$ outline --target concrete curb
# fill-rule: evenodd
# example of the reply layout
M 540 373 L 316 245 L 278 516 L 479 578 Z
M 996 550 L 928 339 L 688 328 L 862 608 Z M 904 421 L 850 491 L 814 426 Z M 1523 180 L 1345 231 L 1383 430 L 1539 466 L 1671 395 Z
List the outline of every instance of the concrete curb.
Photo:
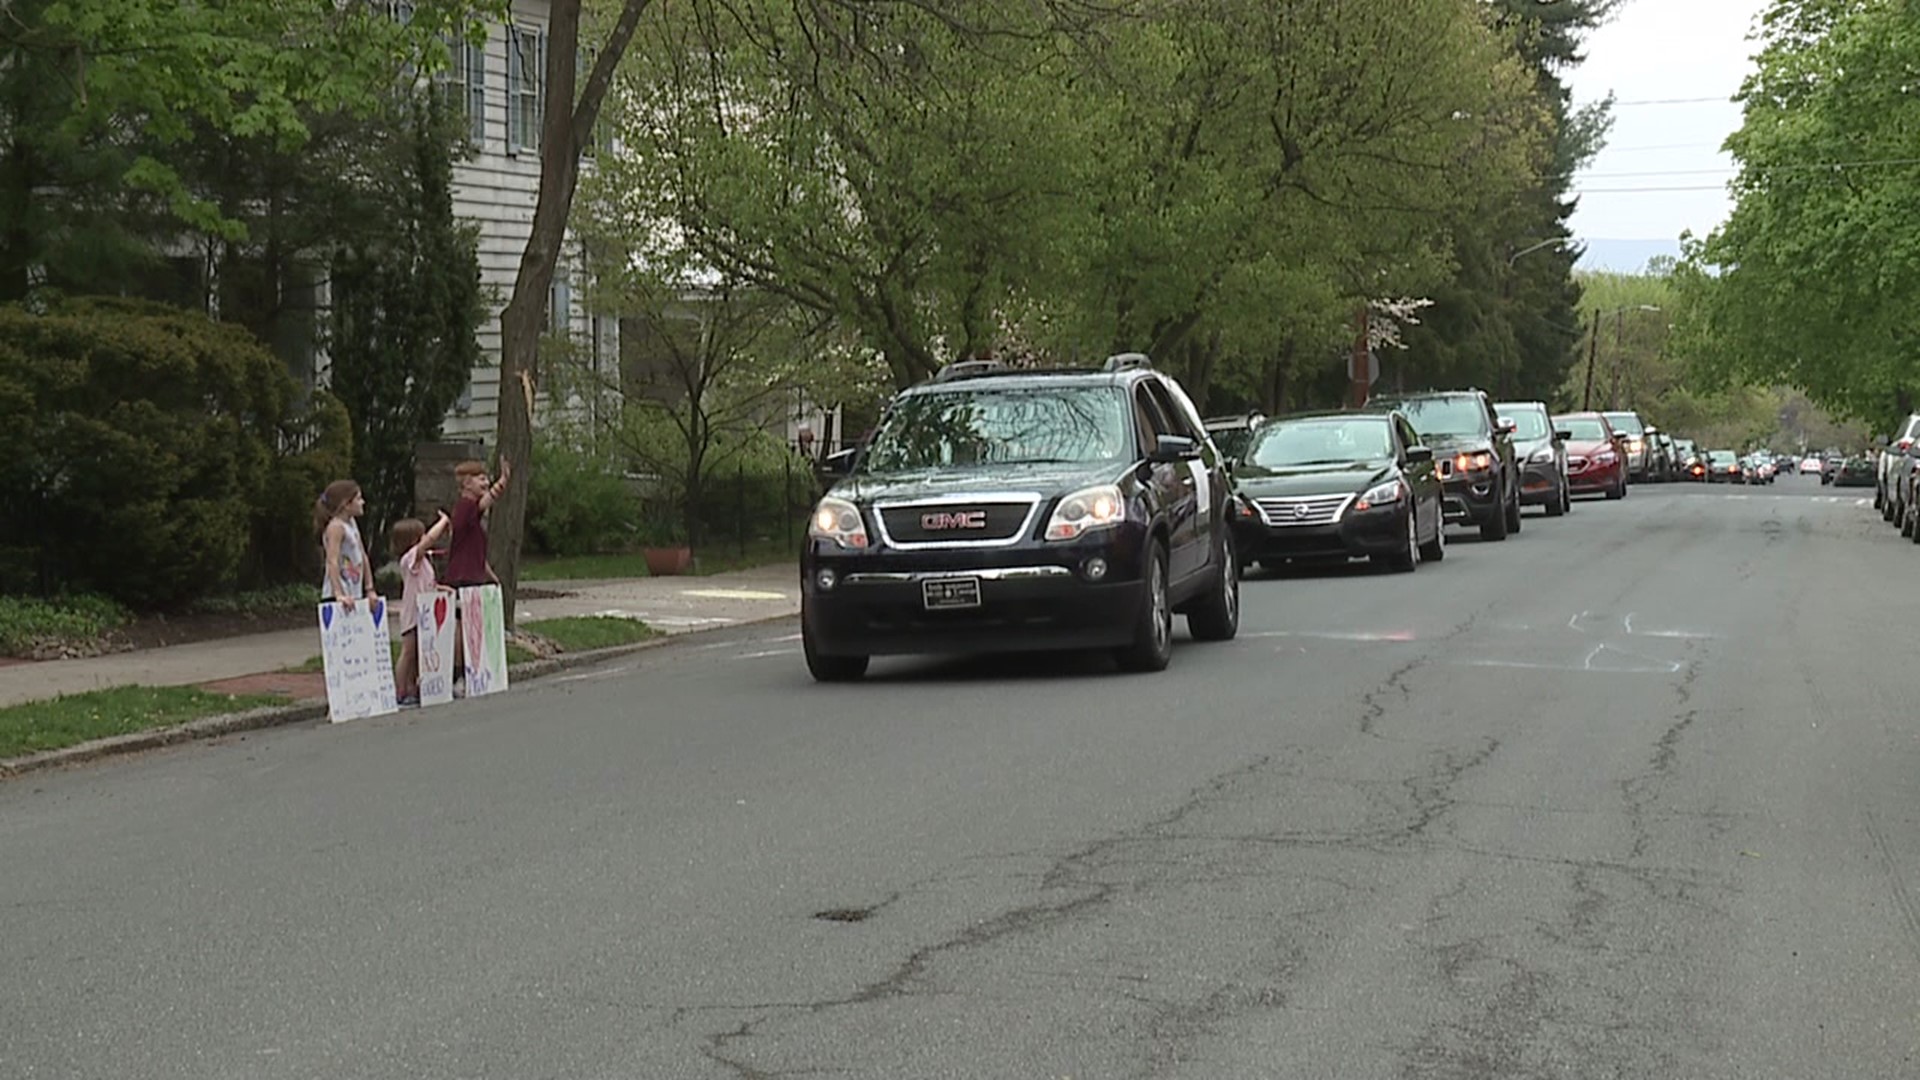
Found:
M 327 716 L 325 701 L 309 701 L 205 718 L 174 726 L 114 736 L 10 759 L 0 759 L 0 783 L 33 772 L 79 765 L 105 758 L 156 749 L 185 742 L 206 740 L 243 732 L 307 722 Z M 666 634 L 644 641 L 536 660 L 512 666 L 509 670 L 509 694 L 520 681 L 532 680 L 686 640 L 797 617 L 798 611 Z

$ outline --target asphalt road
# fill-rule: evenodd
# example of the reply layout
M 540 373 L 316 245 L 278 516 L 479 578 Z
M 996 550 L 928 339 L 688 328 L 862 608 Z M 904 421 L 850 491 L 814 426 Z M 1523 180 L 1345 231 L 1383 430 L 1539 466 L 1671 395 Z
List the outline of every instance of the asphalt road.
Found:
M 1241 638 L 1225 645 L 1182 643 L 1165 675 L 1119 676 L 1098 658 L 878 662 L 866 684 L 826 689 L 807 680 L 790 623 L 679 644 L 496 698 L 377 722 L 286 730 L 0 784 L 0 1076 L 12 1078 L 1081 1078 L 1399 1077 L 1872 1078 L 1920 1075 L 1920 721 L 1913 632 L 1920 554 L 1847 491 L 1789 477 L 1770 489 L 1643 487 L 1489 545 L 1456 531 L 1446 561 L 1409 575 L 1338 572 L 1248 581 Z

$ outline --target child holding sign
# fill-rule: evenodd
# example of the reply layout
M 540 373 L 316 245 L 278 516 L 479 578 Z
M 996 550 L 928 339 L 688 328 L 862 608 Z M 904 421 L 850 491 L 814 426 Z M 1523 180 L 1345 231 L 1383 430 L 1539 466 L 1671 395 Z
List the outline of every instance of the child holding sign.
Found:
M 418 629 L 418 599 L 436 590 L 436 576 L 429 555 L 431 547 L 449 527 L 449 517 L 442 511 L 430 529 L 417 519 L 402 519 L 391 527 L 391 548 L 398 558 L 403 578 L 403 594 L 400 605 L 400 625 L 402 629 L 402 647 L 397 674 L 398 705 L 407 706 L 420 705 L 420 653 Z

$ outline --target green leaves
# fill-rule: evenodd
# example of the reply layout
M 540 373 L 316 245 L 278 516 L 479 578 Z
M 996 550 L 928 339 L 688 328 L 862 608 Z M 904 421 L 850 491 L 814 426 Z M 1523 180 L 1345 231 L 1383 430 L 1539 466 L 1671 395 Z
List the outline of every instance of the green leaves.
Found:
M 1799 384 L 1823 405 L 1883 422 L 1911 409 L 1920 383 L 1920 339 L 1907 302 L 1920 288 L 1920 109 L 1920 23 L 1905 0 L 1778 0 L 1767 12 L 1757 70 L 1743 88 L 1744 124 L 1727 142 L 1742 170 L 1735 182 L 1736 206 L 1724 226 L 1689 251 L 1690 272 L 1678 276 L 1697 306 L 1688 337 L 1694 355 L 1723 376 Z

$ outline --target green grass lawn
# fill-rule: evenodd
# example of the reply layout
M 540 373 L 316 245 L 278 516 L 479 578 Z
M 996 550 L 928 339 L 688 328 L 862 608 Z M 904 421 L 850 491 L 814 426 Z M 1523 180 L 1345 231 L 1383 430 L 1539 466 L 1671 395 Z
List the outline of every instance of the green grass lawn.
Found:
M 523 626 L 526 631 L 549 639 L 566 652 L 578 652 L 644 641 L 658 636 L 659 632 L 641 621 L 619 617 L 590 616 L 548 619 L 531 622 Z
M 285 698 L 268 695 L 235 696 L 182 687 L 167 688 L 127 686 L 0 708 L 0 758 L 71 746 L 98 738 L 178 725 L 191 720 L 286 702 Z
M 634 578 L 649 576 L 642 552 L 530 558 L 521 567 L 521 581 L 527 583 L 553 581 Z M 749 542 L 743 552 L 737 543 L 729 539 L 707 543 L 697 550 L 694 574 L 701 576 L 796 562 L 798 558 L 797 526 L 796 539 L 791 545 L 782 540 Z

